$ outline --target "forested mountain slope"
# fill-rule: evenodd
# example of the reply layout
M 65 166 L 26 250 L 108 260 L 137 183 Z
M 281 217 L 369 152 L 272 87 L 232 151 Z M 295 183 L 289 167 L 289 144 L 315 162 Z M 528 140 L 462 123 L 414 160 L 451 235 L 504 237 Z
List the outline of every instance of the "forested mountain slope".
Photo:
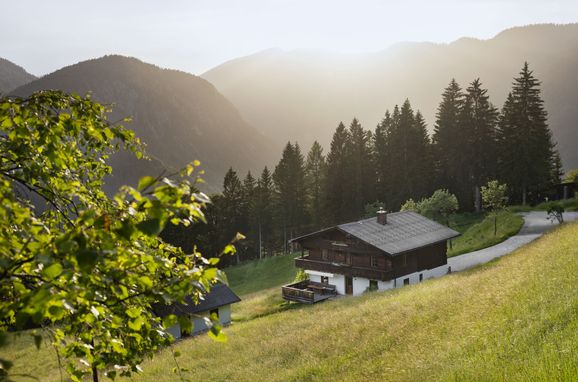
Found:
M 5 94 L 16 88 L 32 81 L 37 78 L 21 67 L 3 58 L 0 58 L 0 94 Z
M 228 167 L 233 164 L 241 171 L 261 167 L 277 152 L 263 136 L 244 121 L 233 105 L 206 80 L 181 71 L 162 69 L 134 58 L 112 55 L 79 63 L 59 70 L 15 90 L 13 94 L 23 96 L 42 89 L 58 89 L 83 95 L 91 91 L 95 100 L 114 105 L 110 120 L 118 120 L 124 117 L 132 117 L 132 122 L 125 125 L 147 144 L 146 152 L 153 160 L 149 162 L 138 161 L 125 152 L 112 158 L 113 178 L 108 183 L 109 190 L 128 182 L 132 183 L 145 174 L 156 175 L 164 169 L 175 170 L 196 159 L 202 161 L 202 167 L 206 172 L 207 190 L 214 191 L 221 186 L 222 178 Z
M 325 52 L 269 50 L 230 61 L 211 70 L 202 75 L 219 89 L 239 110 L 248 122 L 281 144 L 289 140 L 298 140 L 306 149 L 316 138 L 327 148 L 332 133 L 340 120 L 350 121 L 355 115 L 366 128 L 373 129 L 382 118 L 385 111 L 409 98 L 415 109 L 421 110 L 431 130 L 442 91 L 454 77 L 464 89 L 472 81 L 479 76 L 494 105 L 501 108 L 511 88 L 512 78 L 517 76 L 524 62 L 528 61 L 536 77 L 541 80 L 546 109 L 549 113 L 549 122 L 566 168 L 578 168 L 578 110 L 575 106 L 578 100 L 578 24 L 556 25 L 547 24 L 513 28 L 506 30 L 489 40 L 463 38 L 449 44 L 417 43 L 401 43 L 379 52 L 359 54 L 338 54 Z

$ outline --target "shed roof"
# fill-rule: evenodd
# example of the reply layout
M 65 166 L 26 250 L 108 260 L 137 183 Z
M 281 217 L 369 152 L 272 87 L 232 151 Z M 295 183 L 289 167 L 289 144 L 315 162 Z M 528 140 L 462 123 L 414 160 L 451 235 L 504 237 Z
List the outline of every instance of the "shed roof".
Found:
M 205 312 L 226 305 L 242 301 L 226 284 L 218 283 L 211 288 L 210 292 L 204 295 L 204 299 L 195 304 L 191 296 L 187 296 L 185 299 L 186 304 L 171 304 L 173 305 L 158 304 L 153 307 L 154 313 L 161 317 L 163 317 L 172 314 L 179 316 L 187 314 L 195 314 Z
M 339 225 L 329 229 L 337 229 L 353 236 L 391 255 L 396 255 L 440 242 L 459 236 L 460 233 L 425 217 L 417 213 L 409 211 L 404 211 L 400 212 L 392 213 L 387 214 L 387 224 L 383 225 L 377 222 L 375 217 L 354 222 Z M 294 241 L 299 241 L 304 238 L 319 234 L 327 230 L 324 230 L 294 239 Z

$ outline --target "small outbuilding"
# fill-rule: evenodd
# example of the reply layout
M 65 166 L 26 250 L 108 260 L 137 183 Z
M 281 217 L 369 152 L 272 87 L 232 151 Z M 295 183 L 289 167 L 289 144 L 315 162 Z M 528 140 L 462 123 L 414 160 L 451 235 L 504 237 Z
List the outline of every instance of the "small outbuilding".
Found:
M 460 235 L 460 233 L 414 212 L 406 211 L 388 214 L 384 211 L 379 211 L 376 217 L 339 225 L 293 239 L 292 243 L 298 243 L 302 250 L 302 256 L 295 259 L 295 265 L 305 270 L 313 287 L 307 286 L 302 294 L 292 289 L 300 289 L 295 285 L 285 286 L 282 291 L 284 299 L 292 301 L 302 301 L 308 299 L 315 303 L 317 290 L 332 291 L 344 295 L 358 295 L 367 290 L 384 290 L 420 282 L 427 279 L 444 275 L 450 271 L 447 261 L 447 241 Z
M 231 323 L 231 305 L 242 300 L 225 284 L 220 283 L 215 285 L 211 288 L 210 292 L 205 295 L 203 300 L 196 304 L 190 296 L 185 299 L 186 304 L 177 304 L 169 305 L 159 304 L 154 307 L 155 314 L 160 317 L 164 317 L 173 314 L 179 317 L 186 316 L 193 322 L 193 330 L 191 334 L 196 335 L 209 329 L 204 319 L 214 313 L 218 316 L 220 323 L 225 326 Z M 178 323 L 167 330 L 176 340 L 186 335 L 181 328 Z

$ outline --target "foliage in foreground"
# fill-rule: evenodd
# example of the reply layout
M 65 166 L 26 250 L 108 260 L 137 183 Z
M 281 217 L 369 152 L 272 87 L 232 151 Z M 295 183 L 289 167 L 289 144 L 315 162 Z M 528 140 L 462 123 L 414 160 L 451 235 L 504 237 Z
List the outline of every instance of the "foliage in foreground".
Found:
M 132 150 L 138 157 L 142 157 L 141 145 L 132 132 L 107 120 L 108 109 L 90 99 L 58 92 L 38 92 L 26 99 L 6 98 L 0 99 L 0 267 L 0 346 L 8 329 L 20 330 L 29 327 L 43 327 L 33 335 L 36 345 L 41 346 L 44 333 L 48 337 L 71 378 L 78 381 L 91 372 L 96 379 L 100 370 L 111 378 L 139 371 L 141 361 L 172 341 L 165 329 L 176 321 L 173 315 L 162 320 L 153 315 L 151 305 L 158 302 L 169 303 L 182 300 L 188 294 L 198 299 L 218 280 L 217 259 L 205 260 L 197 250 L 189 254 L 160 240 L 157 236 L 167 224 L 187 225 L 204 219 L 202 209 L 208 201 L 204 194 L 196 193 L 187 178 L 195 170 L 192 164 L 175 177 L 142 178 L 137 188 L 125 187 L 111 199 L 102 192 L 103 177 L 112 171 L 105 161 L 120 146 Z M 0 362 L 0 377 L 5 376 L 12 363 L 2 355 Z M 210 333 L 217 339 L 223 338 L 217 325 Z M 185 320 L 181 324 L 186 330 L 191 324 Z M 235 249 L 230 245 L 225 251 L 231 252 Z

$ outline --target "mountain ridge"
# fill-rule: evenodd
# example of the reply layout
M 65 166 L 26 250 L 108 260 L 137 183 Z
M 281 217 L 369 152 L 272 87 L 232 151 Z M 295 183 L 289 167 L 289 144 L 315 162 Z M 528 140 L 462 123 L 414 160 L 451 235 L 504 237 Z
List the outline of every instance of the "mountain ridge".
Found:
M 429 42 L 402 42 L 376 52 L 339 54 L 333 53 L 314 60 L 296 51 L 268 50 L 226 62 L 200 75 L 215 85 L 238 109 L 247 121 L 279 144 L 291 140 L 298 140 L 305 148 L 318 139 L 327 149 L 333 131 L 340 121 L 349 122 L 355 116 L 366 126 L 373 129 L 383 116 L 385 111 L 409 98 L 414 108 L 422 111 L 431 132 L 442 91 L 454 77 L 464 89 L 475 78 L 480 78 L 495 106 L 501 107 L 510 89 L 513 78 L 517 76 L 524 62 L 528 61 L 537 78 L 541 81 L 544 100 L 550 116 L 549 122 L 566 168 L 578 168 L 578 151 L 573 148 L 578 142 L 578 111 L 569 106 L 578 102 L 578 79 L 575 75 L 578 70 L 578 23 L 568 24 L 540 24 L 509 28 L 488 39 L 461 38 L 449 43 L 438 44 Z
M 37 77 L 29 73 L 22 67 L 4 58 L 0 58 L 0 94 L 6 94 L 15 89 L 25 84 L 37 79 Z
M 149 162 L 138 161 L 126 152 L 117 153 L 111 160 L 113 168 L 113 178 L 108 181 L 111 190 L 127 182 L 134 184 L 142 175 L 158 175 L 163 169 L 175 170 L 196 159 L 201 161 L 207 183 L 204 187 L 209 191 L 219 190 L 225 172 L 231 164 L 241 171 L 262 168 L 272 156 L 270 142 L 244 121 L 233 105 L 208 81 L 183 71 L 167 69 L 129 57 L 118 55 L 108 55 L 80 62 L 60 69 L 13 91 L 12 95 L 25 96 L 37 90 L 56 89 L 83 95 L 91 92 L 94 100 L 114 106 L 109 120 L 119 120 L 125 117 L 132 117 L 132 122 L 124 125 L 133 131 L 147 146 L 145 152 L 154 159 Z

